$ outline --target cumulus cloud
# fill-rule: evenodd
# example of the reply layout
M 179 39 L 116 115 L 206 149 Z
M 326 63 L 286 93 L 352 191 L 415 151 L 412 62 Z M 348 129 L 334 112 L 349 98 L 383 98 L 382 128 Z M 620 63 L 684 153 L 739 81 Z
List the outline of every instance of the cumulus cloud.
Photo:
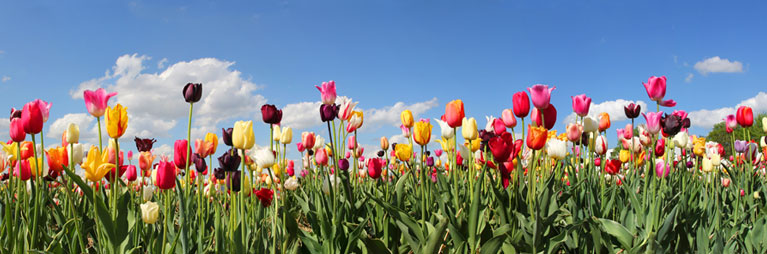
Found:
M 707 75 L 709 73 L 730 73 L 743 72 L 743 64 L 738 61 L 730 61 L 727 59 L 720 58 L 718 55 L 714 57 L 708 58 L 701 61 L 695 63 L 694 67 L 697 71 L 703 75 Z
M 203 92 L 201 101 L 194 104 L 193 136 L 198 138 L 205 133 L 214 130 L 219 123 L 238 118 L 255 118 L 259 113 L 259 107 L 267 101 L 264 97 L 255 93 L 260 87 L 248 79 L 242 77 L 242 73 L 231 68 L 235 63 L 214 58 L 204 58 L 174 63 L 158 73 L 147 73 L 145 63 L 150 57 L 136 54 L 130 55 L 125 54 L 117 59 L 115 65 L 102 76 L 83 82 L 69 93 L 73 99 L 81 99 L 83 91 L 102 87 L 109 91 L 117 91 L 118 95 L 109 104 L 120 103 L 128 108 L 129 122 L 125 137 L 171 137 L 170 131 L 180 122 L 187 122 L 189 104 L 182 99 L 182 88 L 187 83 L 203 83 Z
M 689 72 L 685 79 L 686 84 L 687 83 L 690 83 L 692 80 L 694 76 L 694 74 L 690 73 Z
M 80 129 L 80 140 L 85 142 L 94 143 L 98 142 L 98 134 L 95 123 L 95 118 L 86 113 L 78 113 L 74 114 L 70 113 L 63 116 L 48 124 L 48 132 L 46 133 L 46 137 L 55 139 L 60 138 L 64 130 L 66 130 L 69 124 L 72 123 L 76 124 Z M 101 134 L 106 134 L 106 130 L 102 129 L 103 133 Z M 103 124 L 102 128 L 105 128 Z
M 629 119 L 625 116 L 624 107 L 631 103 L 635 103 L 641 106 L 642 112 L 648 112 L 647 104 L 643 101 L 630 101 L 622 99 L 616 99 L 618 100 L 607 101 L 597 104 L 592 101 L 589 111 L 589 116 L 590 116 L 596 119 L 600 113 L 605 112 L 609 114 L 611 121 L 615 122 Z M 576 114 L 571 112 L 565 119 L 565 123 L 575 122 L 576 118 Z
M 4 75 L 0 80 L 4 83 L 11 80 L 11 77 Z
M 2 118 L 0 118 L 0 140 L 5 141 L 10 139 L 9 133 L 10 121 L 8 118 L 4 117 Z
M 157 63 L 157 68 L 160 69 L 164 68 L 168 61 L 167 57 L 162 59 Z
M 755 96 L 742 101 L 735 107 L 725 107 L 711 110 L 703 109 L 690 112 L 688 115 L 691 121 L 691 126 L 702 128 L 707 130 L 712 128 L 716 124 L 723 121 L 723 120 L 727 115 L 736 113 L 737 107 L 743 106 L 747 106 L 751 107 L 755 114 L 767 112 L 767 93 L 763 92 L 760 92 Z

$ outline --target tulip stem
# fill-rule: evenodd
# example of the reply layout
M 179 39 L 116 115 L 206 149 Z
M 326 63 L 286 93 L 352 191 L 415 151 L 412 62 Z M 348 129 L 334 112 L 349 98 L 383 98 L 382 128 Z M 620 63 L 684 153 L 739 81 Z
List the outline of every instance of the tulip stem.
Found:
M 100 117 L 96 117 L 97 119 L 98 133 L 100 134 L 98 135 L 99 141 L 99 151 L 103 151 L 102 144 L 102 133 L 100 121 Z
M 187 184 L 191 184 L 191 175 L 189 171 L 189 165 L 191 161 L 192 154 L 191 153 L 192 148 L 190 147 L 192 146 L 191 139 L 191 128 L 193 108 L 194 103 L 190 101 L 189 112 L 188 122 L 187 135 L 187 143 L 185 161 L 185 171 L 187 180 L 186 182 Z M 192 188 L 186 188 L 187 195 L 187 197 Z
M 30 236 L 31 243 L 30 246 L 37 246 L 35 243 L 37 239 L 40 239 L 36 236 L 37 230 L 37 220 L 38 216 L 37 213 L 39 210 L 39 201 L 41 193 L 40 192 L 39 183 L 42 178 L 43 169 L 39 162 L 37 152 L 36 145 L 35 134 L 31 134 L 33 145 L 32 149 L 33 149 L 35 168 L 35 182 L 34 180 L 35 185 L 34 206 L 32 228 L 32 233 Z

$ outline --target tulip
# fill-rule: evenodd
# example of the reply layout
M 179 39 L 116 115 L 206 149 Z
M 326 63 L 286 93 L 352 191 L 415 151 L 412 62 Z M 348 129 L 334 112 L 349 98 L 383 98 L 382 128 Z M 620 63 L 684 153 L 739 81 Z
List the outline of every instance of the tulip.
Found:
M 380 140 L 380 148 L 383 150 L 388 150 L 389 148 L 389 143 L 387 138 L 385 137 L 381 137 Z
M 626 124 L 625 128 L 623 129 L 624 139 L 630 139 L 632 138 L 634 133 L 633 134 L 633 129 L 634 129 L 632 124 Z
M 321 99 L 323 104 L 328 105 L 334 104 L 337 96 L 335 82 L 331 80 L 331 81 L 322 83 L 321 86 L 316 86 L 316 87 L 321 93 Z
M 80 133 L 78 125 L 74 124 L 75 123 L 70 123 L 67 128 L 64 132 L 64 140 L 67 144 L 71 144 L 78 143 L 79 141 L 79 135 Z M 65 145 L 64 145 L 62 146 L 67 146 Z
M 513 112 L 515 116 L 519 118 L 523 118 L 527 116 L 529 114 L 530 108 L 530 101 L 528 96 L 526 92 L 522 91 L 514 94 L 512 99 L 513 103 Z
M 501 118 L 504 124 L 507 128 L 512 128 L 512 129 L 516 126 L 517 122 L 516 118 L 514 115 L 513 111 L 510 109 L 506 109 L 502 111 L 502 115 Z
M 351 133 L 358 129 L 362 126 L 364 120 L 364 116 L 362 111 L 354 111 L 349 118 L 346 129 L 348 133 Z
M 643 83 L 644 86 L 650 99 L 657 102 L 661 106 L 670 107 L 674 107 L 677 103 L 673 100 L 662 100 L 665 96 L 666 90 L 666 76 L 658 77 L 653 76 L 649 78 L 647 83 Z
M 547 130 L 551 130 L 554 126 L 556 122 L 557 114 L 557 110 L 553 105 L 549 105 L 547 108 L 543 109 L 543 115 L 545 126 L 541 122 L 541 115 L 539 110 L 537 107 L 532 110 L 532 115 L 531 117 L 534 123 L 538 126 L 544 126 Z
M 738 123 L 735 115 L 731 114 L 724 119 L 725 120 L 725 124 L 726 132 L 731 134 L 738 125 Z
M 740 106 L 737 110 L 736 119 L 738 124 L 742 127 L 751 127 L 753 124 L 753 113 L 751 107 L 745 106 Z M 26 105 L 25 107 L 25 112 L 26 110 Z
M 762 127 L 764 132 L 767 133 L 767 117 L 763 117 L 762 120 Z
M 478 137 L 477 124 L 475 119 L 474 117 L 466 119 L 465 117 L 462 121 L 462 134 L 464 139 L 469 140 L 477 139 Z
M 25 140 L 26 134 L 26 133 L 23 126 L 23 122 L 21 118 L 14 118 L 10 120 L 9 130 L 12 141 L 17 142 L 21 142 Z
M 19 151 L 21 156 L 21 160 L 25 160 L 33 156 L 35 151 L 34 150 L 32 142 L 27 141 L 21 143 L 21 150 Z
M 193 159 L 192 163 L 194 163 L 195 168 L 197 171 L 198 172 L 204 175 L 204 174 L 206 171 L 207 167 L 205 159 L 205 158 L 206 157 L 196 153 L 193 155 Z
M 45 115 L 44 111 L 47 112 L 46 108 L 50 108 L 50 103 L 47 104 L 41 100 L 37 99 L 24 105 L 21 116 L 21 120 L 24 131 L 28 134 L 36 134 L 42 131 Z
M 437 119 L 434 120 L 439 124 L 439 125 L 441 129 L 441 137 L 447 139 L 449 139 L 453 137 L 454 133 L 452 128 L 444 121 Z M 382 149 L 386 150 L 383 148 L 382 148 Z M 387 146 L 388 148 L 388 143 Z
M 575 96 L 571 96 L 572 102 L 573 111 L 579 116 L 583 117 L 587 115 L 588 115 L 589 110 L 592 99 L 583 94 Z
M 127 109 L 118 103 L 114 108 L 111 107 L 107 107 L 106 117 L 106 121 L 107 131 L 110 137 L 114 138 L 118 138 L 122 136 L 125 132 L 127 128 L 128 120 Z
M 20 160 L 22 161 L 16 163 L 16 167 L 14 169 L 13 175 L 19 177 L 22 181 L 26 181 L 30 179 L 32 176 L 31 168 L 29 160 Z
M 272 150 L 267 148 L 260 148 L 262 149 L 257 149 L 253 154 L 252 158 L 260 168 L 268 168 L 272 167 L 275 163 L 275 156 Z
M 693 153 L 697 156 L 701 157 L 704 155 L 705 151 L 705 142 L 706 144 L 705 138 L 701 137 L 699 138 L 694 138 L 693 141 Z M 735 143 L 737 149 L 738 140 Z
M 416 123 L 415 122 L 415 127 L 413 131 L 413 138 L 416 143 L 422 146 L 426 145 L 430 142 L 432 127 L 431 123 L 427 122 L 420 121 Z
M 328 156 L 325 149 L 317 149 L 314 156 L 315 160 L 318 165 L 326 166 L 328 162 Z
M 624 163 L 628 162 L 631 158 L 631 151 L 627 150 L 620 150 L 619 155 L 619 160 L 623 163 Z
M 100 182 L 103 177 L 110 171 L 115 168 L 115 164 L 109 163 L 108 153 L 104 153 L 94 146 L 93 145 L 87 154 L 87 159 L 81 166 L 85 172 L 85 177 L 89 180 L 93 182 Z
M 547 130 L 541 126 L 533 127 L 532 125 L 528 125 L 529 130 L 527 136 L 527 142 L 526 140 L 527 147 L 533 150 L 539 150 L 544 147 L 547 137 Z
M 576 142 L 579 141 L 582 135 L 583 131 L 583 127 L 579 124 L 574 124 L 570 123 L 572 124 L 568 124 L 566 128 L 567 132 L 567 136 L 568 140 L 572 142 Z
M 190 164 L 191 156 L 188 156 L 188 145 L 187 140 L 176 140 L 174 144 L 174 163 L 177 168 L 182 169 L 186 168 L 186 166 Z
M 630 104 L 624 107 L 624 112 L 627 118 L 632 119 L 637 118 L 639 115 L 641 111 L 641 106 L 637 104 L 633 103 L 630 103 Z
M 51 170 L 59 172 L 65 167 L 69 167 L 69 164 L 67 150 L 65 147 L 60 147 L 58 148 L 52 148 L 47 151 L 46 156 L 47 154 L 48 165 Z
M 683 149 L 686 147 L 688 140 L 689 142 L 689 137 L 687 133 L 688 132 L 680 132 L 674 136 L 673 141 L 674 145 L 679 148 Z
M 275 105 L 269 104 L 264 104 L 266 105 L 262 105 L 261 109 L 262 117 L 263 122 L 269 124 L 278 124 L 281 122 L 282 118 L 282 110 L 278 109 Z
M 412 128 L 414 124 L 414 119 L 411 111 L 409 110 L 405 110 L 401 112 L 400 116 L 401 120 L 401 124 L 408 128 Z
M 272 137 L 271 137 L 273 141 L 278 142 L 279 142 L 281 135 L 281 129 L 279 125 L 273 125 L 271 126 L 272 130 Z
M 599 114 L 599 124 L 598 128 L 600 132 L 602 132 L 610 128 L 611 124 L 609 113 L 603 112 Z
M 481 139 L 475 139 L 470 141 L 466 140 L 464 145 L 468 147 L 473 153 L 481 148 Z
M 532 99 L 533 104 L 535 108 L 544 109 L 548 108 L 550 104 L 550 100 L 551 92 L 556 88 L 555 86 L 550 88 L 549 89 L 549 85 L 537 84 L 527 88 L 527 89 Z
M 292 142 L 292 128 L 288 127 L 284 127 L 282 131 L 280 137 L 279 142 L 284 145 L 289 144 Z
M 132 182 L 136 180 L 137 178 L 137 174 L 135 165 L 128 165 L 124 175 L 129 182 Z
M 689 118 L 683 119 L 676 115 L 670 115 L 666 114 L 665 116 L 660 119 L 660 124 L 662 127 L 663 133 L 671 136 L 675 135 L 680 132 L 682 128 L 686 128 L 690 126 L 690 122 Z
M 103 88 L 100 88 L 94 91 L 88 90 L 83 91 L 83 96 L 86 106 L 87 110 L 92 116 L 96 117 L 100 117 L 104 115 L 107 107 L 108 100 L 112 97 L 118 94 L 115 92 L 107 94 Z
M 224 142 L 225 145 L 229 146 L 233 146 L 232 140 L 233 128 L 228 128 L 226 129 L 222 128 L 222 138 Z
M 703 156 L 701 170 L 707 173 L 709 173 L 713 171 L 713 164 L 708 156 Z
M 263 208 L 264 207 L 268 207 L 271 205 L 274 195 L 274 191 L 270 189 L 266 188 L 262 188 L 255 192 L 256 196 L 259 200 Z
M 324 146 L 325 146 L 325 139 L 318 135 L 315 135 L 314 147 L 313 145 L 312 149 L 316 150 Z
M 591 117 L 589 116 L 587 116 L 582 119 L 583 128 L 583 132 L 586 133 L 596 132 L 598 129 L 598 125 L 596 121 Z
M 159 206 L 154 202 L 150 201 L 140 205 L 142 221 L 147 224 L 153 224 L 158 220 L 159 214 Z
M 141 152 L 149 152 L 152 148 L 153 144 L 157 142 L 157 140 L 155 139 L 142 139 L 137 137 L 136 136 L 134 140 L 138 151 Z
M 659 132 L 661 127 L 660 122 L 661 119 L 663 114 L 662 112 L 649 112 L 647 113 L 642 113 L 646 121 L 647 125 L 647 131 L 654 135 L 658 133 Z
M 189 103 L 194 103 L 198 102 L 201 98 L 202 92 L 202 84 L 200 83 L 187 83 L 184 87 L 182 91 L 182 95 L 183 95 L 186 102 Z
M 252 121 L 236 121 L 232 134 L 232 144 L 235 148 L 244 150 L 252 148 L 255 142 Z
M 497 118 L 493 120 L 492 128 L 493 126 L 493 132 L 497 135 L 499 135 L 505 132 L 506 132 L 506 126 L 502 119 Z
M 395 154 L 397 159 L 404 162 L 410 161 L 413 155 L 412 146 L 405 144 L 397 144 L 395 147 Z
M 602 155 L 606 154 L 608 147 L 607 138 L 602 135 L 597 136 L 597 137 L 595 141 L 595 150 L 597 154 Z
M 377 179 L 381 176 L 382 170 L 384 163 L 384 159 L 373 158 L 368 160 L 367 165 L 368 171 L 368 175 L 373 179 Z
M 176 173 L 176 167 L 172 163 L 167 161 L 167 158 L 162 158 L 157 167 L 156 171 L 156 175 L 155 184 L 159 189 L 164 190 L 170 189 L 175 187 Z
M 337 105 L 333 104 L 324 104 L 320 106 L 320 112 L 321 120 L 324 122 L 328 122 L 334 120 L 339 110 Z
M 448 123 L 449 127 L 456 128 L 462 125 L 462 122 L 465 116 L 464 107 L 462 100 L 454 100 L 446 104 L 445 114 L 443 120 Z
M 503 135 L 497 136 L 489 139 L 488 143 L 489 149 L 492 153 L 495 161 L 501 163 L 506 161 L 510 156 L 513 151 L 514 153 L 514 141 L 509 133 L 504 133 Z M 468 153 L 466 157 L 468 159 Z
M 218 144 L 218 138 L 216 134 L 212 133 L 207 133 L 205 137 L 205 141 L 208 145 L 209 147 L 207 155 L 212 155 L 216 152 Z
M 564 159 L 564 158 L 566 154 L 566 148 L 567 146 L 565 142 L 557 139 L 550 139 L 546 144 L 546 150 L 550 158 L 558 160 Z
M 664 178 L 668 176 L 670 171 L 671 166 L 667 164 L 661 159 L 656 159 L 656 168 L 655 166 L 656 176 L 659 178 Z
M 79 164 L 82 162 L 83 158 L 83 149 L 82 144 L 77 143 L 79 144 L 73 144 L 69 146 L 66 147 L 67 152 L 66 153 L 70 158 L 74 164 Z
M 711 162 L 713 166 L 719 166 L 721 163 L 721 156 L 720 158 L 719 154 L 711 154 L 710 157 Z
M 292 191 L 298 188 L 299 186 L 297 179 L 295 177 L 291 177 L 287 179 L 284 184 L 285 189 Z
M 611 175 L 615 175 L 619 173 L 621 168 L 621 164 L 622 164 L 621 160 L 607 160 L 604 168 L 605 172 Z
M 347 171 L 350 165 L 348 160 L 346 159 L 340 159 L 337 164 L 339 169 L 343 171 Z

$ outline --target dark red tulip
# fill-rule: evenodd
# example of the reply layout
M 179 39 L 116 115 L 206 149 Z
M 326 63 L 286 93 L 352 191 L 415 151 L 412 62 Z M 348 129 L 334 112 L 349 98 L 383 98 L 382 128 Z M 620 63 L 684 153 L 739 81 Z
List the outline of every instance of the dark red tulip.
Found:
M 660 123 L 664 134 L 671 136 L 673 136 L 680 132 L 682 128 L 689 127 L 690 124 L 689 119 L 682 119 L 676 115 L 670 115 L 666 114 L 661 118 Z
M 282 116 L 282 110 L 278 109 L 275 105 L 270 104 L 266 104 L 261 107 L 262 119 L 264 123 L 271 124 L 278 124 L 281 122 Z
M 349 161 L 346 159 L 340 159 L 338 162 L 338 168 L 343 171 L 344 171 L 348 170 L 349 166 Z
M 152 150 L 153 144 L 157 142 L 157 140 L 155 139 L 142 139 L 137 137 L 136 136 L 134 140 L 138 151 L 141 152 L 148 152 Z
M 632 119 L 636 118 L 640 115 L 641 111 L 641 106 L 637 104 L 633 103 L 630 103 L 630 104 L 624 107 L 624 112 L 627 118 Z
M 230 191 L 235 192 L 239 192 L 241 189 L 241 171 L 232 171 L 234 172 L 229 172 L 226 179 L 226 183 Z
M 261 189 L 255 192 L 256 197 L 258 198 L 261 203 L 263 207 L 269 207 L 271 204 L 274 196 L 274 192 L 270 189 L 266 188 L 261 188 Z
M 226 129 L 222 128 L 222 138 L 224 142 L 227 146 L 233 146 L 232 139 L 233 128 L 228 128 Z
M 550 104 L 547 108 L 543 110 L 543 116 L 545 124 L 545 126 L 544 126 L 547 130 L 551 130 L 554 126 L 556 122 L 557 115 L 557 111 L 553 104 Z M 539 126 L 542 126 L 541 121 L 541 117 L 538 108 L 533 108 L 531 117 L 534 122 Z
M 231 149 L 229 150 L 224 152 L 218 159 L 221 170 L 222 169 L 228 172 L 236 171 L 240 165 L 241 159 L 237 152 Z
M 200 154 L 196 153 L 195 153 L 193 158 L 193 162 L 197 171 L 197 172 L 202 173 L 207 169 L 207 164 L 206 166 L 205 158 L 200 156 Z
M 198 102 L 201 98 L 202 92 L 202 84 L 200 83 L 187 83 L 184 87 L 182 93 L 184 97 L 186 102 L 190 103 L 194 103 Z
M 328 122 L 334 120 L 338 112 L 339 108 L 337 105 L 333 104 L 322 104 L 320 108 L 320 112 L 321 120 L 324 122 Z

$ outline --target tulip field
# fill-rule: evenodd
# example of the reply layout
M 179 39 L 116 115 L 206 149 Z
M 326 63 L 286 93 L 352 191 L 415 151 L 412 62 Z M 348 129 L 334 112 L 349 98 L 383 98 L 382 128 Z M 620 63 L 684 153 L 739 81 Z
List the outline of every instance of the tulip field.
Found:
M 572 105 L 554 105 L 550 99 L 556 87 L 538 84 L 510 90 L 507 108 L 489 109 L 502 117 L 489 119 L 485 127 L 479 129 L 476 118 L 464 114 L 464 103 L 458 99 L 448 102 L 440 119 L 415 119 L 410 109 L 401 112 L 401 128 L 390 130 L 407 136 L 407 142 L 395 143 L 381 137 L 379 151 L 366 158 L 355 137 L 365 127 L 364 112 L 355 107 L 359 103 L 338 97 L 334 80 L 316 86 L 321 106 L 315 110 L 323 124 L 321 132 L 294 133 L 290 126 L 281 126 L 282 110 L 271 104 L 261 106 L 261 120 L 243 119 L 222 130 L 207 130 L 207 136 L 191 136 L 196 103 L 202 101 L 203 84 L 178 85 L 183 96 L 169 96 L 169 100 L 185 100 L 189 106 L 188 132 L 175 134 L 173 157 L 158 156 L 152 148 L 157 145 L 154 137 L 126 137 L 129 110 L 111 98 L 121 91 L 86 90 L 83 95 L 87 112 L 98 121 L 99 143 L 85 147 L 79 142 L 80 127 L 74 124 L 52 132 L 61 134 L 61 140 L 44 140 L 42 132 L 51 111 L 57 110 L 41 98 L 10 111 L 10 139 L 3 144 L 0 200 L 0 253 L 694 253 L 767 253 L 767 216 L 764 154 L 767 150 L 765 139 L 750 132 L 757 125 L 752 109 L 743 105 L 723 121 L 730 141 L 724 145 L 690 133 L 691 122 L 686 111 L 675 110 L 676 102 L 667 98 L 666 77 L 652 77 L 636 89 L 637 100 L 647 95 L 654 105 L 644 108 L 633 103 L 625 105 L 625 115 L 632 123 L 623 128 L 611 126 L 610 114 L 590 111 L 591 99 L 586 94 L 572 95 Z M 554 130 L 558 111 L 578 115 L 561 130 Z M 254 129 L 269 130 L 269 136 L 255 137 Z M 608 135 L 617 135 L 617 144 L 608 144 Z M 268 145 L 256 146 L 255 139 L 268 140 Z M 767 129 L 767 119 L 757 119 Z

